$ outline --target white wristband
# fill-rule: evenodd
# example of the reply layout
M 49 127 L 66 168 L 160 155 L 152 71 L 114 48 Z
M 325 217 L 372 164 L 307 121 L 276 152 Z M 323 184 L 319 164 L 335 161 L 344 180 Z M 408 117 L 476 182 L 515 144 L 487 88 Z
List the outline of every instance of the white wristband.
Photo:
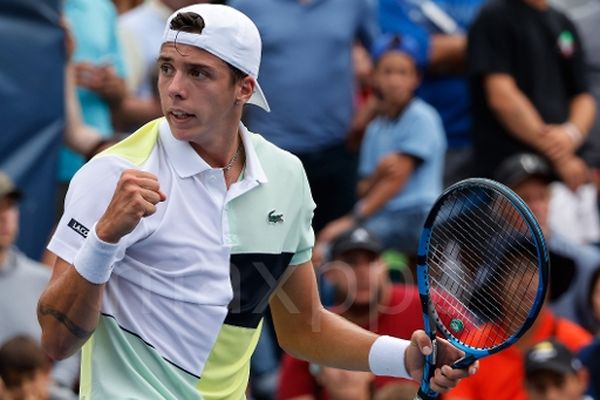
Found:
M 389 376 L 403 378 L 412 379 L 405 367 L 405 354 L 406 350 L 410 344 L 410 341 L 389 336 L 380 336 L 374 342 L 369 352 L 369 368 L 375 375 L 382 376 Z
M 83 278 L 94 284 L 101 284 L 106 283 L 109 279 L 114 266 L 114 260 L 119 247 L 118 243 L 111 243 L 105 242 L 98 238 L 96 234 L 96 224 L 94 224 L 82 246 L 76 256 L 73 262 L 74 267 Z
M 564 128 L 569 137 L 576 146 L 580 145 L 584 138 L 582 133 L 577 126 L 570 122 L 567 122 L 563 124 Z

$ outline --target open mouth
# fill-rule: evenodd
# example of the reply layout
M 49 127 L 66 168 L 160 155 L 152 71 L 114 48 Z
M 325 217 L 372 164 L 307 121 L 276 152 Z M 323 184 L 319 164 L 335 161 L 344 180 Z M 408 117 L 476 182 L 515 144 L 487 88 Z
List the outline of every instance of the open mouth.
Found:
M 170 114 L 173 120 L 181 122 L 186 121 L 194 117 L 194 115 L 192 114 L 181 111 L 171 111 Z

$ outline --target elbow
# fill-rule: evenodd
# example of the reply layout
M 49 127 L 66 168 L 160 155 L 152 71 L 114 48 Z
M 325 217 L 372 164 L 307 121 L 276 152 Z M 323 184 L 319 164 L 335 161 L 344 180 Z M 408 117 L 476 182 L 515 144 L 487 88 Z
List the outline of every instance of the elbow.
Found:
M 65 359 L 72 355 L 75 351 L 68 343 L 57 334 L 52 334 L 46 330 L 43 331 L 41 339 L 41 344 L 43 349 L 50 359 L 57 361 Z

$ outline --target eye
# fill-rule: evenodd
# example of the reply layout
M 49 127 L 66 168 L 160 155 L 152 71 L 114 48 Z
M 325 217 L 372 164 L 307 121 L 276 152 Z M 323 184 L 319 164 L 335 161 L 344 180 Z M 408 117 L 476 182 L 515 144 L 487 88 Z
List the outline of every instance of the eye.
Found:
M 208 73 L 203 69 L 199 68 L 190 68 L 189 72 L 188 72 L 191 77 L 193 78 L 202 79 L 208 77 Z
M 162 63 L 164 64 L 160 64 L 159 67 L 161 74 L 165 75 L 169 75 L 172 74 L 174 69 L 173 68 L 170 64 L 166 63 Z

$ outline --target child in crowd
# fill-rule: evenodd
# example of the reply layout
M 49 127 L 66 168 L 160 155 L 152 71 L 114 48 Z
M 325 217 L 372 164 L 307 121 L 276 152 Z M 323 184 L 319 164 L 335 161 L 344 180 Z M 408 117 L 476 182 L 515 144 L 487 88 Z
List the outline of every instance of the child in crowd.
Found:
M 27 399 L 44 400 L 49 399 L 50 375 L 50 371 L 51 365 L 49 360 L 37 343 L 32 338 L 25 336 L 17 336 L 4 343 L 0 349 L 0 377 L 3 383 L 4 391 L 0 392 L 0 398 L 4 400 L 12 400 Z
M 353 225 L 363 224 L 381 238 L 385 248 L 393 248 L 413 255 L 416 251 L 421 228 L 429 209 L 442 190 L 443 163 L 446 146 L 446 140 L 440 116 L 434 108 L 413 95 L 420 82 L 420 71 L 424 64 L 426 56 L 415 40 L 409 36 L 384 35 L 375 43 L 372 54 L 375 65 L 373 82 L 376 94 L 380 100 L 378 116 L 369 123 L 360 151 L 358 195 L 360 199 L 355 206 L 353 213 L 333 221 L 324 228 L 318 236 L 319 244 L 324 244 Z

